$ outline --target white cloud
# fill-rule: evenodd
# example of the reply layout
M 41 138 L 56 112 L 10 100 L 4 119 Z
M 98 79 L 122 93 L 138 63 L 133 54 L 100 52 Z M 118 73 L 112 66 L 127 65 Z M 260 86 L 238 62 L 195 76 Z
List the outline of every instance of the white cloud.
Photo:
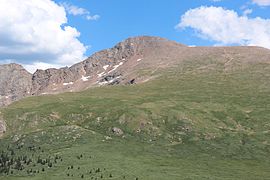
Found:
M 101 17 L 98 15 L 90 15 L 90 12 L 87 10 L 83 8 L 79 7 L 76 6 L 65 2 L 66 3 L 61 3 L 61 5 L 65 8 L 69 15 L 70 14 L 76 16 L 83 16 L 88 20 L 97 20 Z
M 24 64 L 28 64 L 27 67 L 33 68 L 36 64 L 36 67 L 44 67 L 45 64 L 49 64 L 57 66 L 63 66 L 70 65 L 84 59 L 84 55 L 87 47 L 79 41 L 80 32 L 75 28 L 67 25 L 67 19 L 65 9 L 51 0 L 0 0 L 0 63 L 3 63 L 5 59 L 13 59 L 17 62 Z
M 253 2 L 254 3 L 259 5 L 260 6 L 270 6 L 270 0 L 252 0 Z
M 41 69 L 44 70 L 50 68 L 61 68 L 62 66 L 58 64 L 52 64 L 41 62 L 34 62 L 31 64 L 22 64 L 26 70 L 30 72 L 30 73 L 34 73 L 37 69 Z
M 203 6 L 198 8 L 192 9 L 188 11 L 181 17 L 181 21 L 176 27 L 181 29 L 184 28 L 192 28 L 197 32 L 199 36 L 211 40 L 215 41 L 219 44 L 226 45 L 234 44 L 247 45 L 253 45 L 265 47 L 270 49 L 270 19 L 254 18 L 249 18 L 246 16 L 239 16 L 235 11 L 223 9 L 222 7 L 205 7 Z
M 244 17 L 245 16 L 249 16 L 247 15 L 252 14 L 253 10 L 251 9 L 245 9 L 243 12 Z
M 75 16 L 80 15 L 90 14 L 89 13 L 89 11 L 83 8 L 78 7 L 67 3 L 63 3 L 60 5 L 64 5 L 63 6 L 69 14 L 71 14 Z
M 98 15 L 92 15 L 94 16 L 87 15 L 86 18 L 88 20 L 97 20 L 101 17 Z

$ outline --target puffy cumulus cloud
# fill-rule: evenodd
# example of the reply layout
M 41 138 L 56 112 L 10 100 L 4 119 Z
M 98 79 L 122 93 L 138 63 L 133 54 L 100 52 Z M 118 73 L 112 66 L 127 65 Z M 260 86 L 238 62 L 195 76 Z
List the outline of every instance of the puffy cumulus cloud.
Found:
M 253 2 L 254 3 L 259 5 L 260 6 L 270 6 L 270 0 L 252 0 Z
M 0 0 L 0 62 L 4 62 L 7 59 L 13 59 L 17 62 L 25 64 L 32 73 L 35 67 L 43 69 L 50 66 L 63 66 L 70 65 L 83 59 L 87 47 L 82 44 L 77 38 L 81 35 L 76 28 L 67 25 L 67 19 L 65 9 L 51 0 Z
M 176 27 L 181 29 L 186 28 L 192 28 L 197 32 L 199 36 L 209 40 L 215 41 L 219 44 L 226 45 L 234 44 L 247 45 L 253 45 L 265 47 L 270 48 L 270 19 L 254 18 L 249 18 L 246 16 L 240 16 L 235 12 L 231 10 L 227 10 L 220 7 L 205 7 L 203 6 L 198 8 L 192 9 L 188 11 L 181 17 L 181 21 Z

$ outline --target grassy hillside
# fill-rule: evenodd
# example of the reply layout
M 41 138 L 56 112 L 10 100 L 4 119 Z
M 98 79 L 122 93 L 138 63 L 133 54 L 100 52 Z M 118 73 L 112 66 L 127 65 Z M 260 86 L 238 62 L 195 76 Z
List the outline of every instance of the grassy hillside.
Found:
M 160 77 L 143 84 L 128 86 L 115 86 L 95 88 L 79 93 L 67 93 L 58 95 L 33 97 L 17 102 L 6 108 L 1 110 L 1 114 L 7 125 L 7 132 L 1 140 L 0 153 L 2 150 L 2 157 L 14 158 L 14 162 L 8 170 L 0 166 L 0 179 L 144 179 L 148 180 L 167 179 L 270 179 L 269 165 L 270 161 L 270 85 L 269 78 L 270 66 L 266 64 L 258 64 L 235 71 L 226 72 L 223 66 L 217 65 L 211 70 L 205 70 L 187 63 L 185 66 L 173 68 L 165 72 L 156 72 Z

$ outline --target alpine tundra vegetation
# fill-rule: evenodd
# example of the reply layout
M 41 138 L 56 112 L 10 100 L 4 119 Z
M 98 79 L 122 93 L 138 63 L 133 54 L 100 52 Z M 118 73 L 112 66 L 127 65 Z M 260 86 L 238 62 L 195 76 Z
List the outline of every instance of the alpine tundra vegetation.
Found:
M 42 91 L 45 95 L 34 96 L 23 99 L 1 109 L 1 140 L 0 171 L 2 179 L 103 179 L 266 179 L 270 177 L 269 164 L 269 122 L 270 114 L 269 110 L 270 92 L 269 74 L 270 70 L 270 50 L 254 47 L 218 47 L 214 48 L 200 47 L 187 47 L 163 39 L 152 37 L 140 37 L 127 40 L 134 43 L 134 47 L 140 49 L 141 44 L 150 43 L 144 50 L 125 55 L 126 60 L 122 60 L 123 53 L 132 52 L 130 44 L 125 44 L 124 48 L 116 52 L 117 57 L 121 57 L 119 61 L 123 62 L 122 67 L 115 68 L 115 74 L 119 74 L 118 83 L 99 84 L 95 79 L 93 87 L 79 92 L 66 92 L 58 94 Z M 108 69 L 104 68 L 105 74 L 94 78 L 104 79 L 111 76 L 109 72 L 111 67 L 117 66 L 109 63 Z M 90 68 L 89 72 L 97 73 L 93 69 L 101 70 L 104 66 L 103 62 Z M 68 85 L 72 89 L 76 84 L 88 82 L 80 79 L 78 74 L 78 82 Z M 62 89 L 61 81 L 53 81 L 54 76 L 48 76 L 47 82 L 59 82 Z M 171 42 L 172 49 L 162 51 L 164 42 L 168 49 Z M 168 59 L 165 64 L 157 65 L 160 59 Z M 40 87 L 50 86 L 50 84 L 41 85 Z M 91 73 L 86 76 L 95 77 Z M 142 60 L 137 61 L 139 55 Z M 56 72 L 64 70 L 53 70 Z

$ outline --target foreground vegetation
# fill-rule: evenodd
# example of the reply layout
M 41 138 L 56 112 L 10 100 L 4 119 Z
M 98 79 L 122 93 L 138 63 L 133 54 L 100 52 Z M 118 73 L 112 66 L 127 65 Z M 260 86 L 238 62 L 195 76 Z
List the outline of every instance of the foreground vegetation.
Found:
M 269 165 L 270 161 L 270 122 L 270 98 L 269 65 L 259 64 L 240 71 L 225 72 L 217 68 L 211 71 L 195 71 L 187 67 L 185 71 L 178 69 L 171 69 L 158 78 L 143 84 L 128 86 L 117 86 L 94 88 L 84 92 L 27 98 L 1 110 L 1 115 L 7 124 L 7 131 L 0 142 L 0 179 L 145 179 L 149 180 L 182 179 L 270 179 Z

